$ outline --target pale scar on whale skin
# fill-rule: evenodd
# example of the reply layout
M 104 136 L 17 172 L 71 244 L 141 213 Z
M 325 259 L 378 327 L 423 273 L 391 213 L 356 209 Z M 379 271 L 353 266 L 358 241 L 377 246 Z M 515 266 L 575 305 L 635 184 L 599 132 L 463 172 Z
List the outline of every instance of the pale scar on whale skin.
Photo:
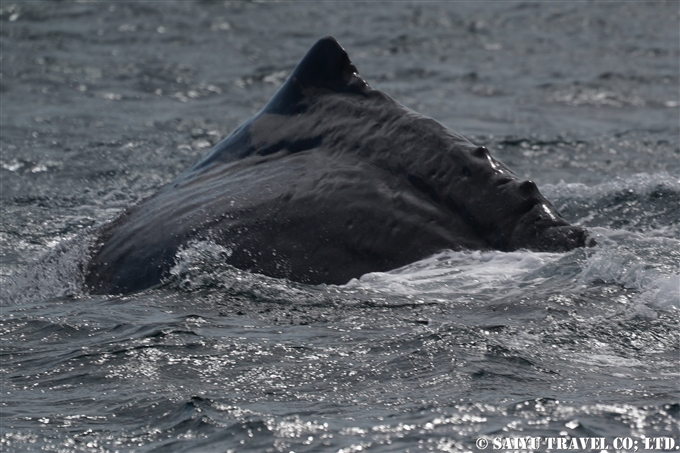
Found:
M 431 119 L 408 109 L 366 83 L 334 37 L 320 39 L 305 55 L 290 76 L 265 107 L 216 146 L 208 154 L 157 193 L 129 209 L 117 219 L 101 228 L 84 280 L 92 293 L 114 294 L 132 292 L 154 286 L 168 276 L 178 251 L 192 240 L 210 240 L 231 250 L 225 261 L 236 268 L 308 284 L 343 284 L 366 273 L 395 269 L 443 250 L 485 249 L 563 252 L 594 243 L 584 228 L 568 224 L 531 181 L 523 181 L 487 151 Z

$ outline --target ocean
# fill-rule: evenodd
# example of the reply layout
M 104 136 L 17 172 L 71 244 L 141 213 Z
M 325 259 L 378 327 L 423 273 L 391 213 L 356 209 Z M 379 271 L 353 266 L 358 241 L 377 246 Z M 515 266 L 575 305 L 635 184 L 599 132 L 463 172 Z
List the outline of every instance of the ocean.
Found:
M 674 1 L 623 2 L 511 1 L 457 2 L 4 1 L 0 7 L 0 213 L 1 351 L 0 450 L 10 452 L 281 452 L 678 451 L 680 443 L 680 10 Z M 598 245 L 565 253 L 447 251 L 389 272 L 367 274 L 344 285 L 305 285 L 244 272 L 222 263 L 223 248 L 209 241 L 195 242 L 178 253 L 171 275 L 158 287 L 123 296 L 91 295 L 82 279 L 96 229 L 171 181 L 265 104 L 317 38 L 335 35 L 369 85 L 483 146 L 520 176 L 532 180 L 569 222 L 589 228 Z

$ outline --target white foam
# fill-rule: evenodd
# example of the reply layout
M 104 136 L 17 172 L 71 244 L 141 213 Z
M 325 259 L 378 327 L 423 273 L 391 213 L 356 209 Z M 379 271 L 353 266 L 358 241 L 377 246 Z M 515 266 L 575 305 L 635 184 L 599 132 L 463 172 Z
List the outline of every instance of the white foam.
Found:
M 600 245 L 595 253 L 587 259 L 579 279 L 580 284 L 587 285 L 599 281 L 639 291 L 638 301 L 660 308 L 680 307 L 680 274 L 678 267 L 679 263 L 672 257 L 680 255 L 680 240 L 664 237 L 658 237 L 622 230 L 610 230 L 603 228 L 595 228 L 596 239 Z
M 390 272 L 378 272 L 367 274 L 358 279 L 353 279 L 344 288 L 411 296 L 448 297 L 454 294 L 475 295 L 490 291 L 499 291 L 506 293 L 523 285 L 539 283 L 545 279 L 540 276 L 533 276 L 529 282 L 526 278 L 528 274 L 562 258 L 562 254 L 521 251 L 507 253 L 495 251 L 468 251 L 462 252 L 446 251 Z
M 487 298 L 522 298 L 535 291 L 539 286 L 548 291 L 554 291 L 558 286 L 561 291 L 577 294 L 597 283 L 614 284 L 638 292 L 632 296 L 632 302 L 643 309 L 642 305 L 660 309 L 680 308 L 680 265 L 674 257 L 680 256 L 680 240 L 621 230 L 613 230 L 597 227 L 592 230 L 599 245 L 592 249 L 578 249 L 568 253 L 541 253 L 525 251 L 509 252 L 487 251 L 443 252 L 393 271 L 371 273 L 351 281 L 343 287 L 348 293 L 380 294 L 388 296 L 404 296 L 417 302 Z M 675 256 L 668 251 L 676 251 Z
M 680 310 L 680 274 L 666 276 L 660 276 L 652 280 L 646 287 L 640 298 L 649 304 L 661 308 L 668 308 L 673 307 Z

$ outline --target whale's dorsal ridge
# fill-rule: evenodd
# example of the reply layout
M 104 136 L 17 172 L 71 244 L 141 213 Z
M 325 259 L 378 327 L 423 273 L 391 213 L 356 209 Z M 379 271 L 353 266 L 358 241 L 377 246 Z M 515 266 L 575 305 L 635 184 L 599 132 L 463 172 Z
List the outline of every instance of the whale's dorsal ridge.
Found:
M 311 86 L 329 88 L 338 88 L 344 85 L 348 85 L 353 82 L 353 78 L 358 72 L 356 67 L 350 60 L 348 54 L 333 36 L 327 36 L 317 41 L 298 64 L 291 76 L 302 86 Z
M 334 37 L 328 36 L 318 40 L 300 61 L 284 84 L 265 107 L 265 112 L 289 115 L 300 111 L 300 104 L 304 99 L 306 90 L 321 89 L 344 93 L 362 93 L 368 86 L 365 80 L 359 75 L 356 67 L 351 61 L 347 53 Z

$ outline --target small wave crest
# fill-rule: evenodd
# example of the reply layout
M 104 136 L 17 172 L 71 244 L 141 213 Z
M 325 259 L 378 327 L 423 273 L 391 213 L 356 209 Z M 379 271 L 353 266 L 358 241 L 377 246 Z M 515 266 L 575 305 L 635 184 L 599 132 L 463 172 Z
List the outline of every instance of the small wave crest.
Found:
M 177 252 L 175 264 L 170 271 L 170 275 L 164 282 L 164 287 L 174 287 L 184 292 L 215 291 L 234 296 L 244 296 L 250 299 L 263 301 L 289 303 L 294 300 L 296 304 L 306 305 L 326 304 L 330 302 L 326 296 L 312 287 L 284 280 L 253 273 L 233 267 L 226 262 L 232 251 L 229 247 L 222 246 L 210 240 L 196 240 L 190 242 Z
M 459 300 L 481 296 L 494 297 L 504 297 L 523 290 L 527 286 L 540 284 L 551 276 L 542 275 L 540 271 L 564 258 L 563 254 L 522 251 L 513 252 L 483 251 L 446 251 L 390 272 L 379 272 L 367 274 L 358 279 L 354 279 L 344 286 L 349 290 L 361 290 L 370 292 L 404 296 L 426 300 L 449 300 L 454 297 Z
M 0 287 L 0 298 L 3 304 L 20 304 L 31 301 L 40 301 L 55 298 L 81 296 L 85 291 L 84 276 L 83 269 L 90 257 L 90 251 L 94 238 L 90 236 L 67 239 L 59 243 L 41 259 L 14 274 L 4 278 Z
M 680 242 L 676 239 L 652 237 L 622 230 L 611 230 L 596 227 L 597 239 L 601 245 L 594 254 L 587 259 L 579 280 L 584 285 L 600 282 L 619 285 L 625 288 L 636 290 L 639 294 L 638 301 L 659 308 L 680 308 L 680 276 L 677 265 L 680 255 Z
M 666 172 L 653 174 L 642 173 L 623 178 L 616 177 L 610 181 L 590 187 L 580 183 L 567 183 L 563 181 L 558 184 L 541 186 L 542 193 L 551 200 L 565 218 L 587 227 L 604 227 L 642 232 L 667 237 L 680 237 L 680 177 Z

